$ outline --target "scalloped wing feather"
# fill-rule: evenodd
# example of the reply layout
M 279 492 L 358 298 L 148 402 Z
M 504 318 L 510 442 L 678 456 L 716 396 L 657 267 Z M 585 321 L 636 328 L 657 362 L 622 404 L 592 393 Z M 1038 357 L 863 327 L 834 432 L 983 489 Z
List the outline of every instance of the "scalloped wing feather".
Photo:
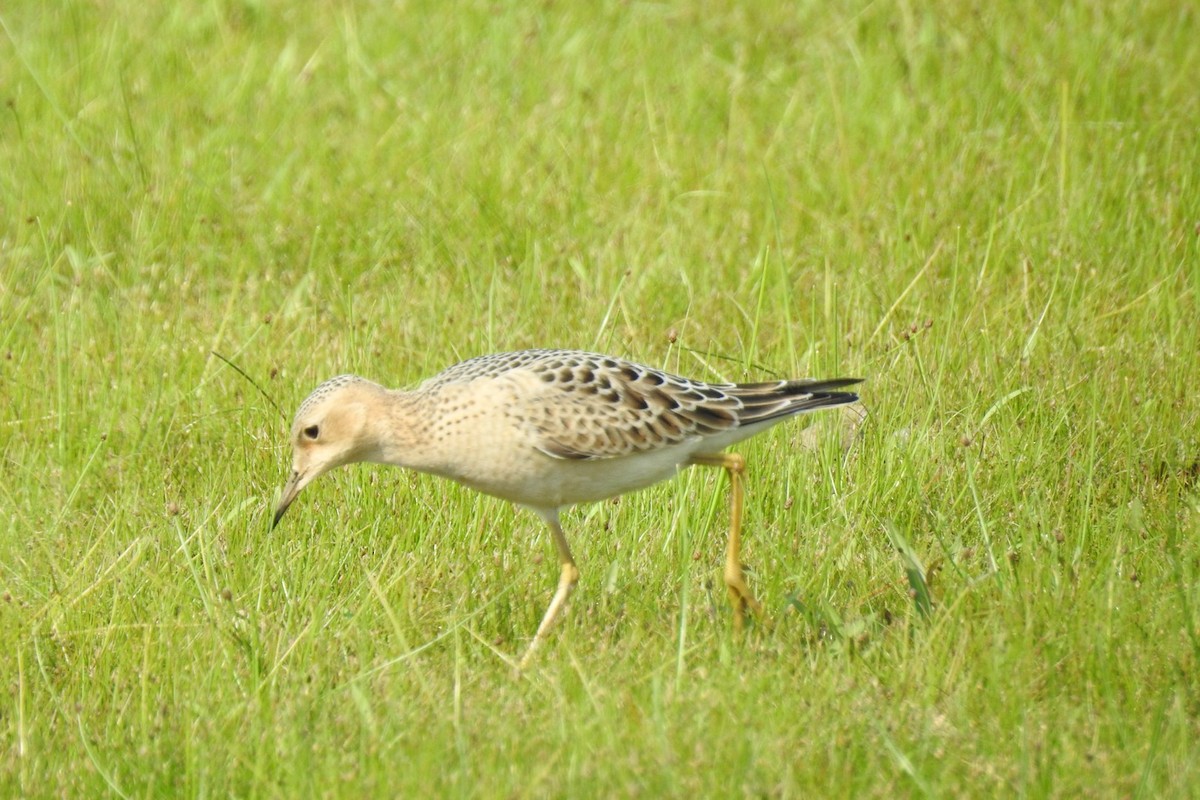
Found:
M 476 357 L 455 365 L 424 382 L 419 389 L 426 391 L 481 379 L 518 379 L 527 387 L 512 397 L 521 404 L 520 417 L 531 427 L 538 450 L 555 458 L 582 460 L 615 458 L 669 447 L 812 410 L 856 401 L 856 394 L 830 391 L 859 381 L 850 378 L 827 381 L 778 381 L 744 384 L 712 384 L 692 380 L 614 357 L 581 351 L 561 350 L 529 350 Z

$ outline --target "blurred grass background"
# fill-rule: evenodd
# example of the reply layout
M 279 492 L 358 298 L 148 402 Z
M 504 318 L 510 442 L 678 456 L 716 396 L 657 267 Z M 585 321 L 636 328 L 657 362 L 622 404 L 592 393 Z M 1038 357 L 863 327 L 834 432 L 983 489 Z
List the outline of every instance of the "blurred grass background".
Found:
M 39 2 L 16 0 L 0 9 L 0 566 L 1 792 L 10 796 L 719 795 L 781 796 L 1022 795 L 1189 796 L 1197 780 L 1200 535 L 1198 380 L 1200 21 L 1194 7 L 1173 3 L 653 3 Z M 750 444 L 746 559 L 777 626 L 734 637 L 718 577 L 726 511 L 724 478 L 709 471 L 565 516 L 583 578 L 567 616 L 531 674 L 515 682 L 499 655 L 519 652 L 539 620 L 556 578 L 551 549 L 534 517 L 435 479 L 372 466 L 346 470 L 308 490 L 280 529 L 268 535 L 269 508 L 286 474 L 286 418 L 211 350 L 233 359 L 289 414 L 315 383 L 343 370 L 406 386 L 463 357 L 536 345 L 594 348 L 710 380 L 863 374 L 867 420 L 846 452 L 837 415 L 777 429 Z

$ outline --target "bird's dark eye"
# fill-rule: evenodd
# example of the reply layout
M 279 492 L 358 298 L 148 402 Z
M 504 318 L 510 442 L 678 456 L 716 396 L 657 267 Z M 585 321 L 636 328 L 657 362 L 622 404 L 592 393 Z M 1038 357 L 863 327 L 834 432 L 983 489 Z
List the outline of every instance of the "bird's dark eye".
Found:
M 316 424 L 303 429 L 303 433 L 305 437 L 311 440 L 316 440 L 319 436 L 319 428 Z

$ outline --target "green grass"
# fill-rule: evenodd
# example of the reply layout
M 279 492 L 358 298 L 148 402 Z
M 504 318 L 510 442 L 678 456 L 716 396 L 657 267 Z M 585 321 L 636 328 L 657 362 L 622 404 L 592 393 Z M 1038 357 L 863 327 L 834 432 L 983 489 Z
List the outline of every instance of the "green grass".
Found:
M 0 796 L 28 796 L 464 796 L 1190 796 L 1200 782 L 1200 229 L 1200 16 L 1188 4 L 1032 3 L 569 4 L 289 3 L 267 0 L 155 3 L 15 0 L 0 10 L 0 684 Z M 567 616 L 529 673 L 515 681 L 502 657 L 521 652 L 558 577 L 552 548 L 536 517 L 440 480 L 377 466 L 343 470 L 307 489 L 278 530 L 268 534 L 271 505 L 287 473 L 286 420 L 212 350 L 231 358 L 289 413 L 316 383 L 343 370 L 406 386 L 465 356 L 531 346 L 595 347 L 702 378 L 862 375 L 867 420 L 847 452 L 835 413 L 815 419 L 816 449 L 798 422 L 748 442 L 747 562 L 777 625 L 733 634 L 719 577 L 726 510 L 725 479 L 711 470 L 564 516 L 583 576 Z

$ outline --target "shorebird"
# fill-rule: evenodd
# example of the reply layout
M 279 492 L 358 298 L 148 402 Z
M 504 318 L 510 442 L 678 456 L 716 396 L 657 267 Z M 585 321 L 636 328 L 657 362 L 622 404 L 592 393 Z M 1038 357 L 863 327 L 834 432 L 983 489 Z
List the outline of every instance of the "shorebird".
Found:
M 733 607 L 735 627 L 741 628 L 747 608 L 761 614 L 761 607 L 746 583 L 740 559 L 744 457 L 723 450 L 792 416 L 856 402 L 857 394 L 838 390 L 861 379 L 783 380 L 746 384 L 710 383 L 688 379 L 616 357 L 571 350 L 527 350 L 476 357 L 452 366 L 410 391 L 388 389 L 362 377 L 344 374 L 322 383 L 302 402 L 292 425 L 293 466 L 273 516 L 273 529 L 303 488 L 328 470 L 354 462 L 383 462 L 441 476 L 534 510 L 544 521 L 552 534 L 560 565 L 560 577 L 552 599 L 518 666 L 526 667 L 562 611 L 580 576 L 558 517 L 562 508 L 616 496 L 666 480 L 691 465 L 718 466 L 728 472 L 731 489 L 731 521 L 723 575 Z

